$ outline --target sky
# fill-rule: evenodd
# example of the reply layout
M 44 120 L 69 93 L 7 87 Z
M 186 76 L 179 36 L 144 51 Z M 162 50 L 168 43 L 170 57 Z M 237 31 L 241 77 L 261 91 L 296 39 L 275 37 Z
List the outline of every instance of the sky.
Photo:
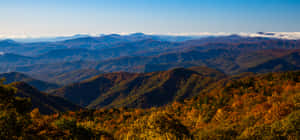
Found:
M 125 33 L 142 32 L 147 33 L 164 34 L 212 32 L 229 32 L 233 33 L 244 32 L 300 32 L 300 0 L 0 0 L 0 36 L 5 37 L 26 37 L 55 36 L 79 34 L 94 34 Z

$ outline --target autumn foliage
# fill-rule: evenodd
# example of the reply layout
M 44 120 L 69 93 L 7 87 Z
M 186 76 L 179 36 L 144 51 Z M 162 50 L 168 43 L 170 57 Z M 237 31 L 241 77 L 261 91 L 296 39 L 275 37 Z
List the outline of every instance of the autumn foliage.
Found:
M 30 110 L 30 103 L 28 99 L 23 99 L 14 97 L 15 89 L 5 85 L 0 86 L 0 139 L 97 139 L 187 139 L 290 139 L 288 140 L 300 139 L 300 71 L 288 72 L 237 76 L 223 79 L 209 85 L 194 97 L 187 99 L 182 102 L 174 102 L 162 107 L 156 107 L 144 109 L 135 108 L 115 108 L 99 109 L 95 110 L 91 109 L 84 109 L 75 112 L 71 111 L 63 113 L 58 113 L 50 115 L 41 115 L 38 109 Z

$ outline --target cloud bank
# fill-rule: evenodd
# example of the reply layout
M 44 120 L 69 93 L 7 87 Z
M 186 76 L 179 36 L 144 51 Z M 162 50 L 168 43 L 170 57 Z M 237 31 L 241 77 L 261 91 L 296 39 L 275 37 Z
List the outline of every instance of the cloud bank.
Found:
M 163 34 L 159 33 L 146 33 L 144 34 L 153 35 L 160 35 L 179 36 L 195 36 L 199 37 L 216 36 L 221 36 L 238 35 L 248 37 L 266 37 L 273 38 L 286 39 L 295 40 L 300 39 L 300 32 L 266 32 L 250 33 L 242 32 L 238 33 L 222 32 L 214 32 L 216 33 L 208 32 L 201 32 L 199 33 L 167 33 Z M 44 38 L 63 37 L 69 37 L 74 35 L 67 35 L 47 36 L 40 36 L 20 35 L 6 35 L 0 34 L 0 39 L 25 39 Z M 109 34 L 113 34 L 128 35 L 133 33 L 131 33 L 117 32 L 113 32 Z M 93 36 L 98 36 L 101 34 L 99 33 L 84 33 L 82 34 Z
M 203 32 L 199 33 L 170 33 L 166 35 L 183 36 L 221 36 L 238 35 L 248 37 L 266 37 L 273 38 L 286 39 L 295 40 L 300 39 L 300 32 L 267 32 L 249 33 L 242 32 L 240 33 L 232 33 L 222 32 L 214 33 L 206 32 Z

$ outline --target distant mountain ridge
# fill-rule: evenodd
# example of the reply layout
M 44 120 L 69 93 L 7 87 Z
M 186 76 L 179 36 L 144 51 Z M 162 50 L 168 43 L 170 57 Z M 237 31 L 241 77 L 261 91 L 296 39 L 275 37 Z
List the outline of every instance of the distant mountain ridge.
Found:
M 12 39 L 12 40 L 23 43 L 29 43 L 44 42 L 54 42 L 68 40 L 73 39 L 87 37 L 91 35 L 85 34 L 75 34 L 77 35 L 70 36 L 66 36 L 50 37 L 40 37 L 32 38 L 34 37 L 30 38 L 16 38 Z
M 118 44 L 138 41 L 145 40 L 150 40 L 148 39 L 159 41 L 171 41 L 169 42 L 178 41 L 184 41 L 194 39 L 199 37 L 174 36 L 147 35 L 146 35 L 142 33 L 135 33 L 137 34 L 123 35 L 113 34 L 97 36 L 79 35 L 71 37 L 61 37 L 65 39 L 53 39 L 57 41 L 53 42 L 17 42 L 10 39 L 4 40 L 0 40 L 0 51 L 7 53 L 14 53 L 16 54 L 29 56 L 38 55 L 45 53 L 49 51 L 57 49 L 76 48 L 97 49 L 110 47 Z
M 287 68 L 284 70 L 295 70 L 299 69 L 299 59 L 297 59 L 297 53 L 300 50 L 289 49 L 285 49 L 276 51 L 276 49 L 260 51 L 262 50 L 254 51 L 242 52 L 238 50 L 218 49 L 211 49 L 206 51 L 195 51 L 177 52 L 151 56 L 141 56 L 121 57 L 119 58 L 101 61 L 81 61 L 46 64 L 34 65 L 22 67 L 18 67 L 13 71 L 20 71 L 31 75 L 34 77 L 40 77 L 39 79 L 47 80 L 47 78 L 42 75 L 51 75 L 62 74 L 66 72 L 70 72 L 75 70 L 88 69 L 95 69 L 104 72 L 114 72 L 118 71 L 137 72 L 145 72 L 162 71 L 178 67 L 184 67 L 186 68 L 196 66 L 204 66 L 220 70 L 228 74 L 236 74 L 249 71 L 252 72 L 260 72 L 260 70 L 253 68 L 259 65 L 264 67 L 268 67 L 268 64 L 264 65 L 267 61 L 282 59 L 282 57 L 287 57 L 283 59 L 288 63 L 291 63 L 296 66 Z M 279 71 L 281 70 L 271 66 L 264 71 L 266 72 L 275 71 Z
M 21 72 L 45 81 L 54 81 L 48 78 L 53 77 L 74 71 L 85 69 L 92 69 L 104 72 L 115 72 L 119 71 L 134 72 L 149 72 L 169 70 L 173 68 L 182 67 L 204 66 L 217 69 L 227 74 L 237 74 L 249 71 L 255 72 L 266 71 L 279 71 L 281 68 L 275 68 L 271 70 L 272 67 L 262 70 L 255 68 L 257 66 L 273 59 L 277 59 L 284 55 L 288 57 L 292 52 L 300 50 L 300 40 L 288 40 L 264 37 L 248 37 L 236 35 L 199 38 L 193 38 L 182 41 L 166 41 L 154 35 L 146 35 L 142 33 L 135 33 L 137 34 L 125 35 L 112 34 L 95 37 L 86 37 L 54 42 L 21 43 L 8 40 L 2 42 L 3 46 L 0 45 L 0 52 L 4 53 L 0 57 L 0 63 L 1 65 L 0 72 L 9 72 L 14 71 Z M 284 61 L 295 61 L 295 66 L 285 65 L 292 70 L 298 69 L 297 59 L 293 60 L 289 58 Z M 273 53 L 269 53 L 270 50 L 281 50 Z M 22 53 L 23 55 L 13 53 Z

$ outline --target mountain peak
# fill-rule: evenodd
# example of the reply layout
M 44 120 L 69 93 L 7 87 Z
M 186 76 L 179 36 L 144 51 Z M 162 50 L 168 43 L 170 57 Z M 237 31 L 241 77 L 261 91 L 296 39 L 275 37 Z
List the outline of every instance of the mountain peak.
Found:
M 130 36 L 144 36 L 146 34 L 139 32 L 137 33 L 130 34 Z
M 16 43 L 14 40 L 10 39 L 4 39 L 6 40 L 2 40 L 2 42 L 11 43 Z
M 118 34 L 110 34 L 105 36 L 114 37 L 120 37 L 122 35 Z

